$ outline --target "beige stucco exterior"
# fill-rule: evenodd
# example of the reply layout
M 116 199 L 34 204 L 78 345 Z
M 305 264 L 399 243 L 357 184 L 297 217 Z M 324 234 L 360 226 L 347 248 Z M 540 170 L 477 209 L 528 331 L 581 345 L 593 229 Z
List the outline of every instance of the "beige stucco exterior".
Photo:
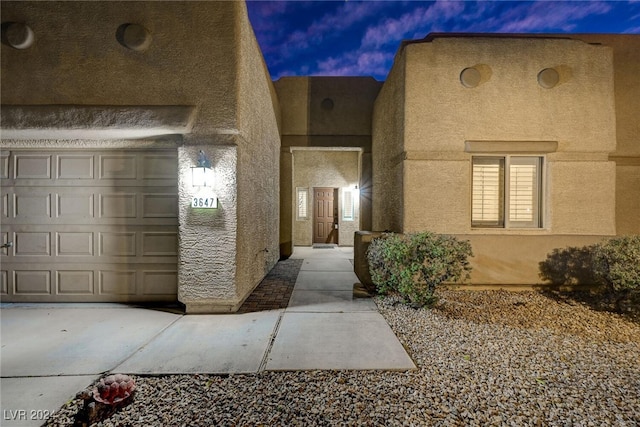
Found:
M 639 58 L 640 46 L 640 37 L 636 35 L 580 35 L 580 38 L 593 43 L 601 43 L 613 49 L 617 144 L 615 152 L 610 154 L 610 159 L 616 162 L 616 230 L 618 235 L 635 234 L 640 234 L 640 120 L 640 80 L 638 76 L 640 72 L 640 62 Z
M 357 149 L 303 149 L 292 149 L 293 159 L 293 187 L 309 190 L 309 196 L 307 210 L 310 214 L 307 218 L 298 218 L 295 212 L 292 214 L 294 219 L 293 234 L 293 242 L 295 246 L 311 246 L 313 242 L 312 234 L 313 230 L 313 188 L 328 187 L 337 189 L 338 198 L 333 202 L 338 204 L 338 244 L 342 246 L 353 246 L 354 233 L 360 229 L 360 211 L 358 202 L 355 203 L 353 219 L 345 219 L 342 212 L 343 193 L 347 191 L 352 192 L 359 183 L 361 155 L 361 150 Z
M 443 37 L 429 41 L 406 44 L 401 51 L 375 105 L 373 146 L 374 202 L 373 229 L 406 232 L 424 230 L 457 235 L 471 240 L 475 254 L 471 282 L 475 284 L 534 284 L 539 282 L 537 264 L 554 248 L 581 243 L 616 234 L 616 165 L 608 156 L 616 150 L 616 101 L 614 95 L 613 48 L 588 44 L 579 40 L 545 38 Z M 471 226 L 471 159 L 473 155 L 515 153 L 543 156 L 543 227 L 533 229 L 475 228 Z M 551 89 L 540 87 L 536 77 L 544 68 L 554 68 L 560 76 L 559 83 Z M 479 85 L 470 88 L 461 84 L 460 74 L 467 67 L 475 67 L 481 74 Z M 529 248 L 535 240 L 535 250 L 514 248 Z
M 177 228 L 175 258 L 176 296 L 189 312 L 234 312 L 281 256 L 290 256 L 295 245 L 312 245 L 312 219 L 296 217 L 296 189 L 326 187 L 338 189 L 339 245 L 353 246 L 355 230 L 430 231 L 452 234 L 471 241 L 474 252 L 472 285 L 526 286 L 539 283 L 538 264 L 555 248 L 586 245 L 610 236 L 640 232 L 640 37 L 636 35 L 523 36 L 439 35 L 401 44 L 386 83 L 367 77 L 286 77 L 272 83 L 242 1 L 126 2 L 2 1 L 3 32 L 12 23 L 28 24 L 34 39 L 14 47 L 3 33 L 1 86 L 2 120 L 1 179 L 9 181 L 11 153 L 56 152 L 131 153 L 143 160 L 157 152 L 177 160 L 174 196 L 176 216 L 162 226 Z M 472 158 L 476 155 L 532 155 L 542 157 L 542 226 L 534 228 L 484 228 L 471 226 Z M 201 151 L 211 160 L 215 180 L 206 190 L 217 195 L 217 209 L 193 209 L 190 202 L 197 191 L 191 175 Z M 346 190 L 358 195 L 354 220 L 344 220 L 340 204 Z M 144 199 L 147 183 L 141 177 L 136 188 Z M 537 76 L 550 68 L 552 84 Z M 6 301 L 8 279 L 2 279 L 0 291 Z M 133 33 L 126 35 L 127 24 L 135 24 Z M 473 69 L 462 82 L 461 71 Z M 1 239 L 10 238 L 3 228 Z
M 371 128 L 373 104 L 382 83 L 367 77 L 285 77 L 274 83 L 281 107 L 282 122 L 280 224 L 280 249 L 283 256 L 291 255 L 294 245 L 311 245 L 312 220 L 301 221 L 296 218 L 294 207 L 294 194 L 297 187 L 329 187 L 340 188 L 340 200 L 344 187 L 357 185 L 359 190 L 358 213 L 356 220 L 339 223 L 339 245 L 353 246 L 353 231 L 371 228 Z
M 34 31 L 35 43 L 22 51 L 2 44 L 2 104 L 12 115 L 12 121 L 3 123 L 4 146 L 37 149 L 60 147 L 110 148 L 121 150 L 137 147 L 173 147 L 178 153 L 179 256 L 178 271 L 178 298 L 189 312 L 235 311 L 278 259 L 279 195 L 279 108 L 273 87 L 249 22 L 245 2 L 2 2 L 2 21 L 25 23 Z M 200 149 L 211 159 L 216 178 L 214 189 L 218 198 L 218 210 L 194 210 L 189 204 L 194 191 L 190 175 Z M 116 32 L 126 23 L 139 24 L 149 32 L 152 41 L 142 50 L 131 49 L 120 43 Z M 104 109 L 114 117 L 129 117 L 121 123 L 106 118 L 107 128 L 99 133 L 91 131 L 94 115 L 86 113 L 88 106 L 115 106 Z M 46 106 L 42 113 L 64 118 L 53 125 L 56 129 L 39 129 L 38 121 L 28 120 L 28 106 Z M 145 126 L 150 110 L 144 106 L 165 106 L 169 112 L 155 119 L 157 124 Z M 187 106 L 189 114 L 175 125 L 170 118 L 185 110 Z M 41 139 L 43 131 L 57 137 Z

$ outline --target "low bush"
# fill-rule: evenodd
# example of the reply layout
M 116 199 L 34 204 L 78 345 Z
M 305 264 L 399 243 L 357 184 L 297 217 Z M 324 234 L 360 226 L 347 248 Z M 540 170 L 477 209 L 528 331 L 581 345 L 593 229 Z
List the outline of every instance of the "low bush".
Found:
M 611 292 L 624 296 L 632 291 L 640 290 L 640 235 L 634 236 L 625 236 L 611 239 L 602 243 L 593 246 L 594 272 L 600 283 L 606 286 Z
M 640 294 L 640 235 L 618 237 L 606 240 L 600 243 L 579 248 L 571 247 L 564 249 L 554 249 L 540 265 L 540 277 L 556 285 L 598 285 L 605 296 L 612 298 L 618 311 L 629 311 L 623 308 L 624 302 L 637 300 Z
M 367 255 L 372 280 L 379 293 L 383 294 L 392 291 L 398 291 L 412 306 L 430 306 L 436 302 L 435 289 L 444 282 L 460 281 L 468 278 L 471 270 L 468 260 L 468 256 L 473 256 L 471 246 L 468 241 L 461 241 L 452 236 L 440 235 L 429 232 L 420 232 L 402 235 L 391 233 L 384 234 L 380 237 L 373 240 L 368 248 Z
M 373 282 L 376 286 L 377 291 L 381 294 L 386 294 L 393 291 L 397 291 L 401 280 L 399 272 L 402 264 L 408 257 L 408 247 L 402 235 L 393 233 L 386 233 L 372 240 L 367 250 L 367 256 L 370 274 Z

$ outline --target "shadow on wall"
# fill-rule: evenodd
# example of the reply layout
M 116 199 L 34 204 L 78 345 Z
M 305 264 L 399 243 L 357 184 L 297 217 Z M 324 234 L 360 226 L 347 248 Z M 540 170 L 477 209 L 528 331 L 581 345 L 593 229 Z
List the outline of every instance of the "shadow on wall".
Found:
M 560 249 L 555 249 L 548 255 L 546 260 L 539 263 L 540 277 L 545 280 L 556 286 L 592 286 L 598 283 L 597 277 L 593 268 L 594 261 L 593 256 L 593 250 L 589 245 L 582 247 L 571 247 Z

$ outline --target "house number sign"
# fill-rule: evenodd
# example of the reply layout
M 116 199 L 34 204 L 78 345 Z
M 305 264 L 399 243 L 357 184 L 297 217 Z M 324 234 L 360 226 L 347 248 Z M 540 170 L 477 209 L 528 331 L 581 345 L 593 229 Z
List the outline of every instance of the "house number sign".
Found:
M 200 197 L 193 197 L 191 204 L 192 208 L 207 209 L 214 209 L 218 207 L 217 198 L 213 195 L 208 196 Z

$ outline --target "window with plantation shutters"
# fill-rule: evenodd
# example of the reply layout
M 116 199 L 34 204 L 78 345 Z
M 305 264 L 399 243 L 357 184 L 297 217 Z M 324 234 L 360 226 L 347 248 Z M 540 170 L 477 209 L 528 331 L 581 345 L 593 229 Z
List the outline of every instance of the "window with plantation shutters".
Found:
M 508 218 L 511 227 L 539 227 L 539 193 L 540 169 L 541 159 L 538 157 L 510 157 L 509 177 Z
M 296 216 L 297 220 L 303 220 L 308 219 L 308 188 L 297 188 L 296 191 L 297 203 Z
M 352 190 L 343 190 L 343 201 L 342 205 L 343 211 L 343 220 L 348 221 L 354 221 L 354 196 Z
M 472 159 L 472 227 L 539 228 L 542 224 L 540 211 L 541 199 L 542 157 L 536 156 L 514 156 L 492 157 L 477 156 Z
M 474 226 L 501 227 L 504 223 L 503 215 L 504 211 L 503 205 L 504 193 L 504 158 L 497 158 L 482 157 L 478 158 L 474 158 L 473 165 L 472 217 L 472 223 Z

